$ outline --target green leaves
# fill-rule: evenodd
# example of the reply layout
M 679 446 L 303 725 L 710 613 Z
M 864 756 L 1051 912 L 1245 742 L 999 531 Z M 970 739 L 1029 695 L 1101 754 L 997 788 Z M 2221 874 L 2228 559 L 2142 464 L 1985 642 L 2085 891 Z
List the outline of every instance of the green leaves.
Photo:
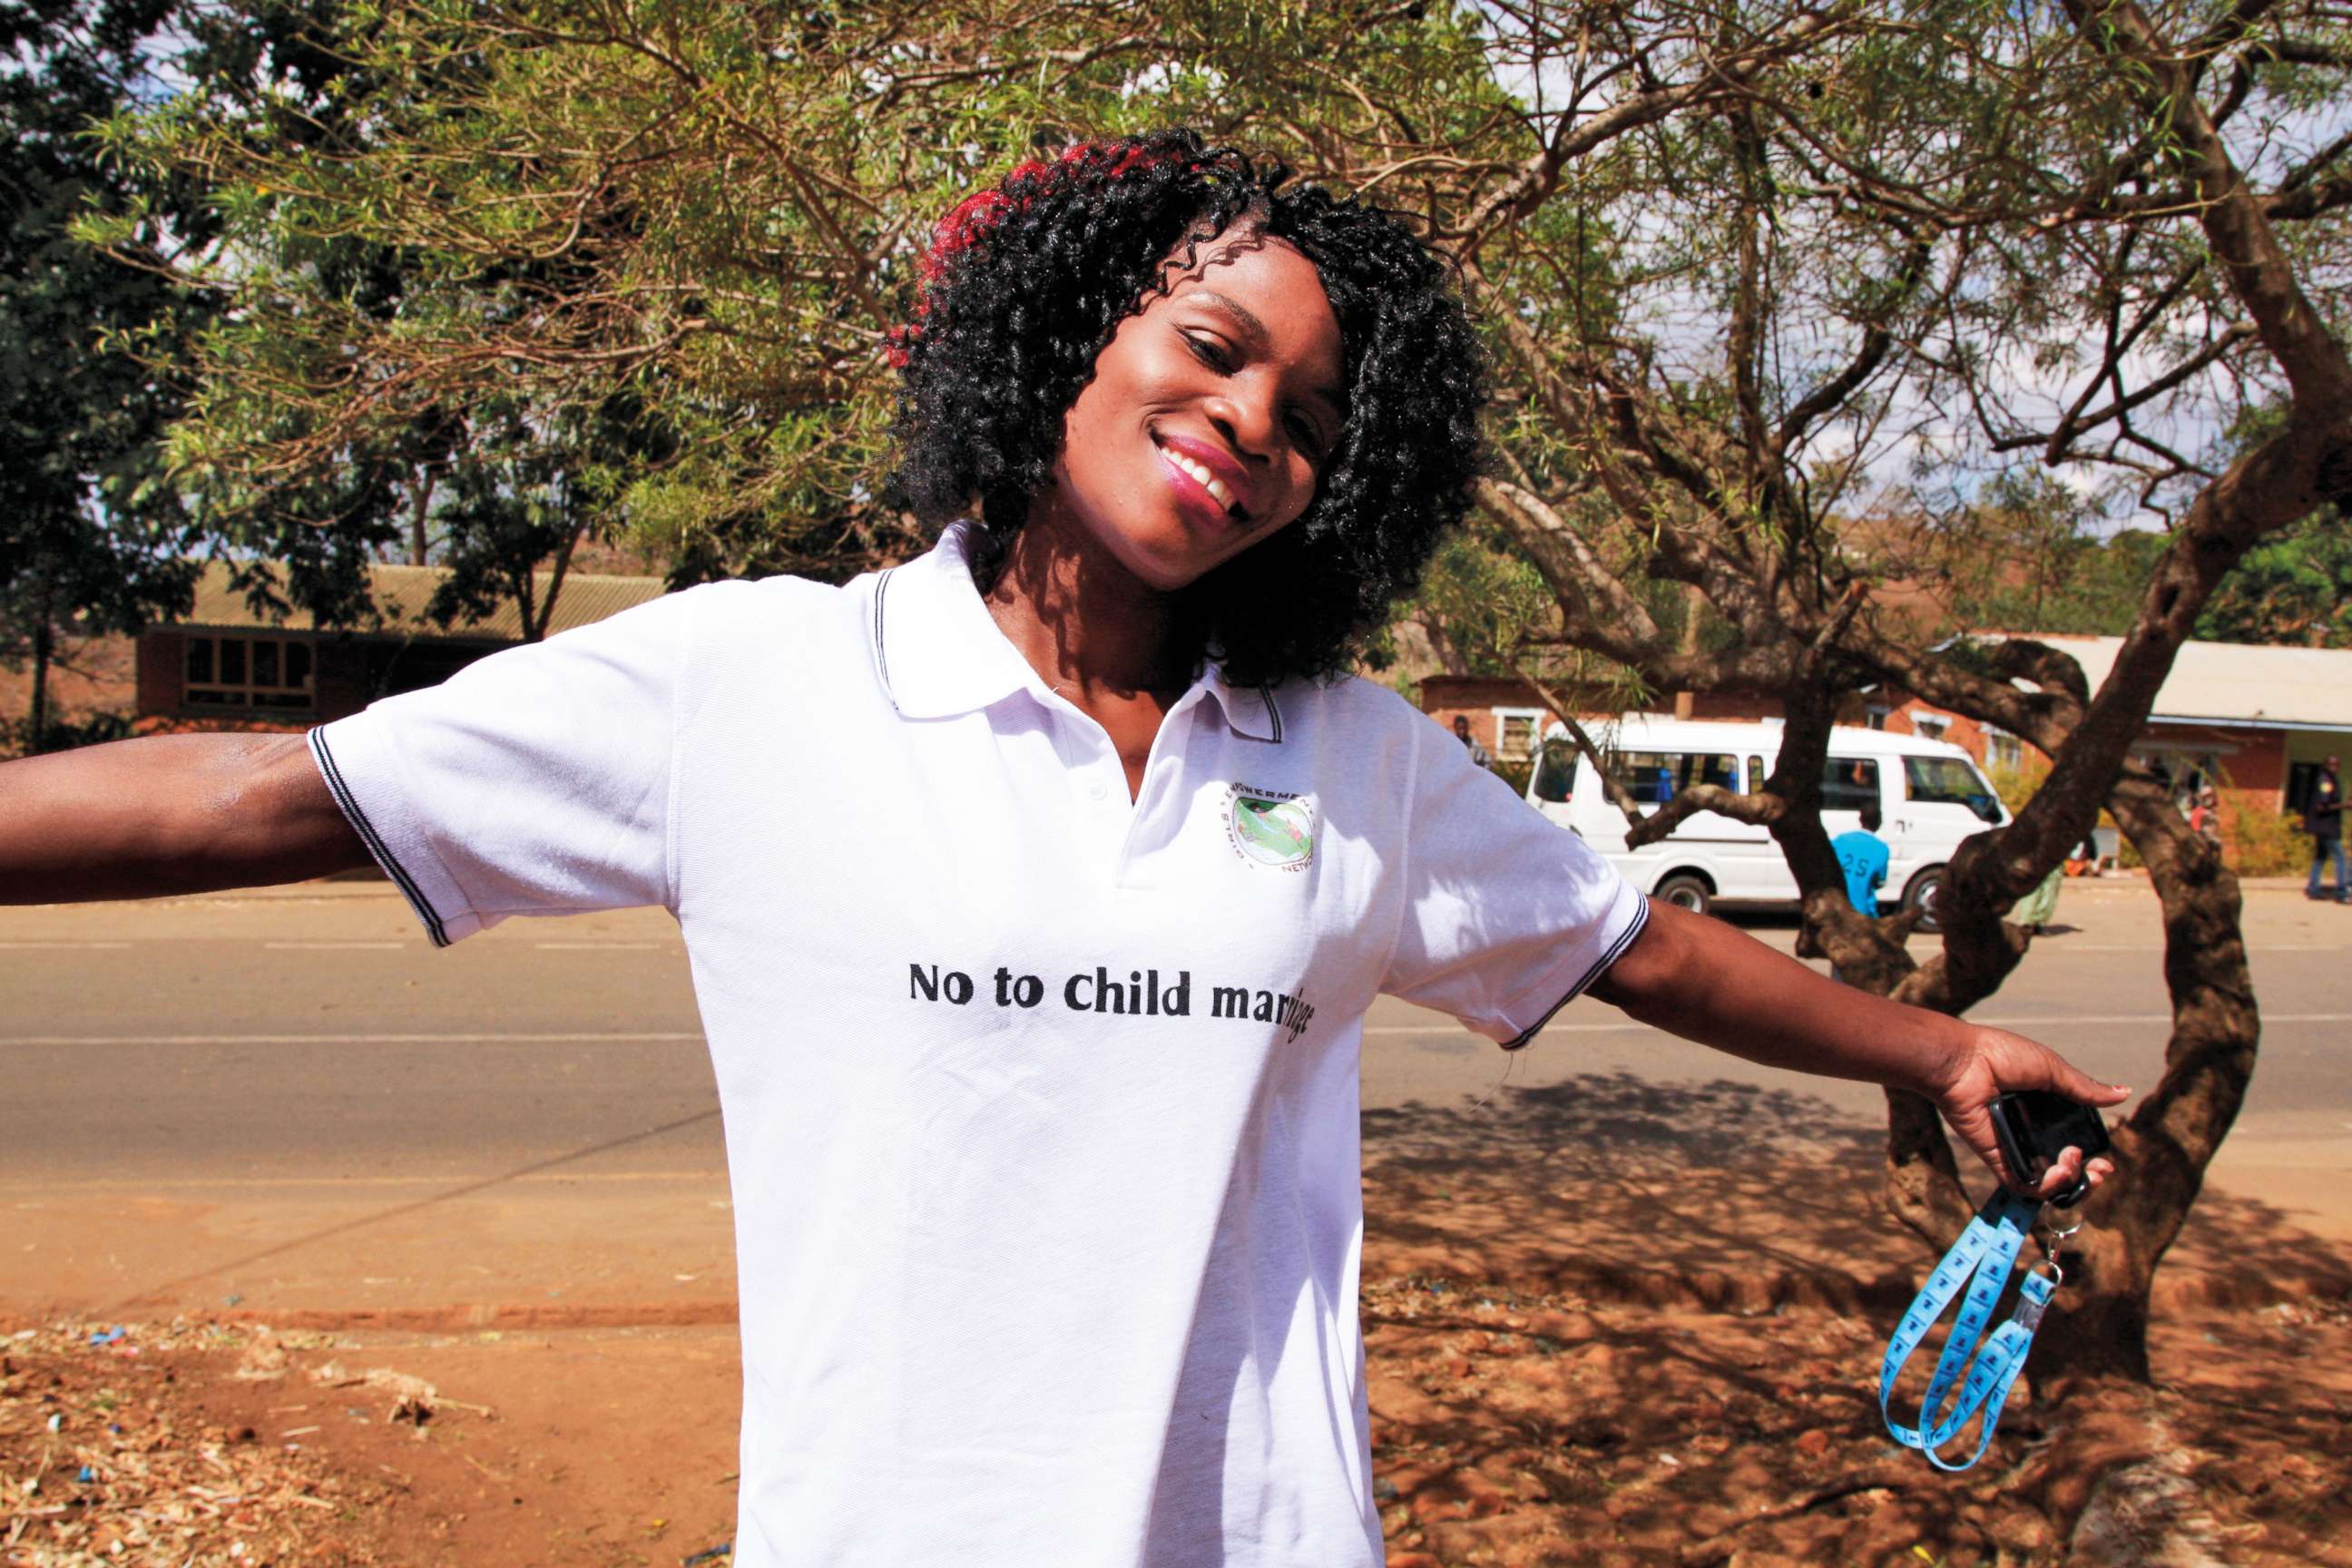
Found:
M 917 261 L 936 216 L 1015 162 L 1087 137 L 1189 120 L 1351 172 L 1360 150 L 1385 158 L 1402 125 L 1447 127 L 1497 100 L 1468 26 L 1365 7 L 1184 0 L 1151 10 L 990 0 L 791 9 L 725 0 L 531 0 L 486 6 L 450 0 L 372 0 L 320 15 L 304 36 L 326 68 L 199 76 L 188 94 L 109 127 L 125 153 L 205 181 L 220 238 L 181 272 L 233 304 L 201 342 L 203 388 L 175 451 L 238 493 L 245 512 L 373 451 L 434 412 L 514 399 L 542 425 L 581 416 L 626 384 L 678 444 L 664 468 L 616 486 L 600 529 L 673 541 L 728 539 L 727 560 L 796 558 L 799 531 L 837 540 L 836 517 L 864 518 L 856 536 L 898 540 L 874 518 L 892 397 L 885 334 L 911 312 Z

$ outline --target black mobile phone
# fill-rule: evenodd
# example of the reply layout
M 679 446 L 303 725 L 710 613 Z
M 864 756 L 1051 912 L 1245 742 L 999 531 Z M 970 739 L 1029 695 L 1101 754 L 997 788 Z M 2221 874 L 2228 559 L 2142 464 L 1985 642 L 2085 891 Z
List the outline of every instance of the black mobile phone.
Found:
M 1990 1106 L 1997 1140 L 2011 1172 L 2020 1181 L 2035 1187 L 2065 1148 L 2079 1148 L 2085 1162 L 2110 1150 L 2110 1142 L 2105 1123 L 2097 1110 L 2053 1091 L 2027 1090 L 1998 1096 Z M 2073 1207 L 2090 1189 L 2087 1180 L 2079 1180 L 2074 1188 L 2049 1200 L 2055 1207 Z

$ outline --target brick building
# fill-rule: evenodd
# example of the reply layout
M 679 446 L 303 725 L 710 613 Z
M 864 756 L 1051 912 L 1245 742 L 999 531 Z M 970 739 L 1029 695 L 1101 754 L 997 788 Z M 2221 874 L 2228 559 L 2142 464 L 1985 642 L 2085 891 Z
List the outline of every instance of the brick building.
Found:
M 2323 758 L 2352 755 L 2352 650 L 2188 641 L 2182 646 L 2133 752 L 2157 767 L 2183 796 L 2202 784 L 2212 784 L 2223 797 L 2289 811 L 2300 810 Z M 2036 638 L 2075 658 L 2095 693 L 2106 678 L 2121 646 L 2121 637 L 2039 635 Z M 2005 747 L 2023 751 L 2022 742 L 1995 731 L 1986 741 L 1999 762 Z
M 1457 717 L 1468 721 L 1471 733 L 1499 763 L 1515 767 L 1528 763 L 1535 744 L 1550 722 L 1550 714 L 1526 684 L 1518 679 L 1431 675 L 1417 683 L 1422 709 L 1450 731 Z
M 231 582 L 227 567 L 216 563 L 206 566 L 187 616 L 147 628 L 136 643 L 136 709 L 142 729 L 217 728 L 301 729 L 358 710 L 378 697 L 435 685 L 478 658 L 523 640 L 520 612 L 509 600 L 489 616 L 443 628 L 423 619 L 424 607 L 446 574 L 440 568 L 379 564 L 369 567 L 378 621 L 363 630 L 320 630 L 302 611 L 277 619 L 256 615 Z M 665 590 L 659 578 L 568 573 L 556 599 L 549 635 L 596 621 L 657 596 Z

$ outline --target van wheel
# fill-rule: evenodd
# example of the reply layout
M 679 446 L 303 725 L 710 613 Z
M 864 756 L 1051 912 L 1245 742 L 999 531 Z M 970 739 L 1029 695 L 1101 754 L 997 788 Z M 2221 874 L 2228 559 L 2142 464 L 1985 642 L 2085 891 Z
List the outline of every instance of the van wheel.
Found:
M 1697 874 L 1685 872 L 1670 875 L 1657 885 L 1653 896 L 1675 907 L 1700 914 L 1708 913 L 1713 891 L 1706 880 Z
M 1903 897 L 1903 908 L 1906 910 L 1921 910 L 1915 929 L 1924 933 L 1934 933 L 1940 931 L 1939 909 L 1946 876 L 1946 868 L 1938 866 L 1927 868 L 1915 875 L 1906 886 Z

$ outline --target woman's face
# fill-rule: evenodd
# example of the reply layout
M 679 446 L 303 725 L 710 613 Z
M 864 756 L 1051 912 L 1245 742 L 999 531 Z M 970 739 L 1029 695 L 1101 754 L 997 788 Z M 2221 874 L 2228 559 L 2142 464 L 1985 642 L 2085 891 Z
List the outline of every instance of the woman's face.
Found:
M 1053 496 L 1056 511 L 1079 524 L 1137 577 L 1160 591 L 1178 589 L 1295 521 L 1307 508 L 1338 441 L 1346 412 L 1339 327 L 1313 265 L 1290 244 L 1244 230 L 1201 245 L 1194 266 L 1172 276 L 1171 289 L 1124 321 L 1096 362 L 1095 374 L 1066 415 Z

